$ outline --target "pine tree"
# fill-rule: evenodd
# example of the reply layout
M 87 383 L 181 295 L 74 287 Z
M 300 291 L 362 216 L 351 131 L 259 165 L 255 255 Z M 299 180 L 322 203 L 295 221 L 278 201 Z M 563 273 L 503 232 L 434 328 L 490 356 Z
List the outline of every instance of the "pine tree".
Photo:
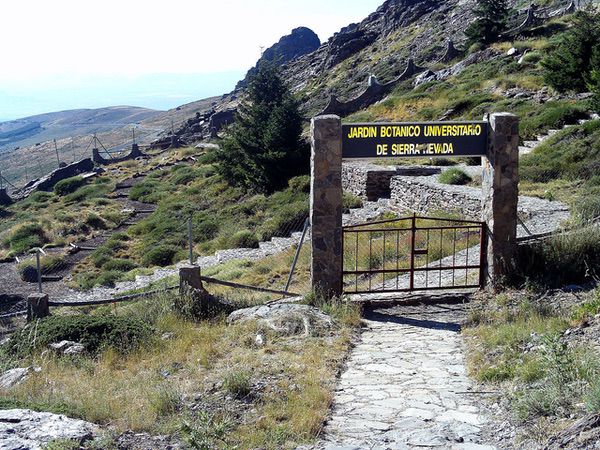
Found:
M 572 26 L 567 32 L 560 34 L 547 58 L 542 61 L 542 65 L 545 69 L 545 81 L 560 92 L 571 91 L 581 92 L 589 89 L 594 90 L 600 87 L 599 73 L 600 69 L 600 14 L 592 10 L 582 10 L 575 14 Z M 594 57 L 595 53 L 599 55 Z
M 484 45 L 488 45 L 498 40 L 501 33 L 505 31 L 507 27 L 507 20 L 509 9 L 507 0 L 477 0 L 478 6 L 474 13 L 477 18 L 465 31 L 469 44 L 480 43 Z
M 301 141 L 302 121 L 297 102 L 282 79 L 276 66 L 268 62 L 263 62 L 249 80 L 245 98 L 240 104 L 235 122 L 217 154 L 220 174 L 232 185 L 241 186 L 255 191 L 268 193 L 286 185 L 288 178 L 308 171 L 309 158 L 307 145 Z

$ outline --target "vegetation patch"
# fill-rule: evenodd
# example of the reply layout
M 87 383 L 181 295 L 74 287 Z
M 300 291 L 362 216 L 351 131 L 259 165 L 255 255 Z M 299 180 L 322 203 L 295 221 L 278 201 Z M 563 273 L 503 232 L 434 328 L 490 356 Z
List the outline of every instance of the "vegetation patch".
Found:
M 66 340 L 79 342 L 85 346 L 86 350 L 93 354 L 110 347 L 119 352 L 128 352 L 149 341 L 153 334 L 152 328 L 145 322 L 137 318 L 104 314 L 97 315 L 86 315 L 52 316 L 33 323 L 11 338 L 9 349 L 11 353 L 23 356 L 28 355 L 37 350 L 45 348 L 49 344 Z
M 64 196 L 70 194 L 74 192 L 78 189 L 85 184 L 85 180 L 80 176 L 77 176 L 69 178 L 60 181 L 54 186 L 53 190 L 56 195 L 60 196 Z
M 460 169 L 456 168 L 451 168 L 441 173 L 439 177 L 439 181 L 444 184 L 455 185 L 464 185 L 468 184 L 473 181 L 471 177 L 467 173 Z

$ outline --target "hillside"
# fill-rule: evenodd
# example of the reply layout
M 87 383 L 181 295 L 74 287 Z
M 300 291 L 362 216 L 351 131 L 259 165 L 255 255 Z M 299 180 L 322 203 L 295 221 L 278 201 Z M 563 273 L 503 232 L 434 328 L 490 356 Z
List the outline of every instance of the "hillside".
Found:
M 301 101 L 306 139 L 309 117 L 327 108 L 351 104 L 342 115 L 344 121 L 395 121 L 480 119 L 490 112 L 511 111 L 520 117 L 519 249 L 510 276 L 494 289 L 458 293 L 456 279 L 477 276 L 469 269 L 443 274 L 445 264 L 478 260 L 483 254 L 468 225 L 454 231 L 454 243 L 436 227 L 427 230 L 426 244 L 378 221 L 419 214 L 452 222 L 463 219 L 480 220 L 482 174 L 479 158 L 358 161 L 344 163 L 343 225 L 364 224 L 366 246 L 346 239 L 343 262 L 352 283 L 379 286 L 407 281 L 400 269 L 430 267 L 447 294 L 346 294 L 333 300 L 311 291 L 310 280 L 309 175 L 293 176 L 278 190 L 257 191 L 227 182 L 221 150 L 227 148 L 225 125 L 216 136 L 209 128 L 229 117 L 246 94 L 243 90 L 192 103 L 141 120 L 150 137 L 170 141 L 171 126 L 180 140 L 181 148 L 144 148 L 146 156 L 102 167 L 98 172 L 65 180 L 50 190 L 0 208 L 0 312 L 11 316 L 0 322 L 0 343 L 0 370 L 20 370 L 23 376 L 13 387 L 0 387 L 0 409 L 19 408 L 65 414 L 97 424 L 85 444 L 58 441 L 57 448 L 245 448 L 321 450 L 335 448 L 404 448 L 591 449 L 600 443 L 600 290 L 598 286 L 600 259 L 600 120 L 590 92 L 558 92 L 548 84 L 544 62 L 557 46 L 557 40 L 577 23 L 567 1 L 545 1 L 538 21 L 513 31 L 525 19 L 526 1 L 512 1 L 511 33 L 487 47 L 477 44 L 465 48 L 464 30 L 473 18 L 474 0 L 389 0 L 360 23 L 349 25 L 317 48 L 284 64 L 282 74 Z M 41 258 L 44 291 L 51 296 L 51 316 L 25 327 L 22 317 L 26 296 L 36 289 L 35 259 L 27 250 L 39 246 L 48 254 Z M 204 289 L 176 291 L 180 272 L 190 257 L 201 270 Z M 111 146 L 127 141 L 129 128 L 99 136 Z M 365 91 L 370 75 L 377 92 L 360 102 L 347 102 Z M 12 167 L 35 163 L 27 148 Z M 384 274 L 354 277 L 360 265 Z M 368 195 L 370 176 L 385 180 Z M 403 78 L 409 57 L 417 68 Z M 50 166 L 53 148 L 41 145 Z M 49 346 L 68 339 L 68 350 Z M 68 140 L 59 140 L 59 149 L 68 148 Z M 419 255 L 408 256 L 417 244 Z
M 116 106 L 96 109 L 80 109 L 55 112 L 31 116 L 7 122 L 0 122 L 0 152 L 10 150 L 16 147 L 27 146 L 53 139 L 62 139 L 68 137 L 95 132 L 109 131 L 138 123 L 161 114 L 161 112 L 143 108 L 127 106 Z

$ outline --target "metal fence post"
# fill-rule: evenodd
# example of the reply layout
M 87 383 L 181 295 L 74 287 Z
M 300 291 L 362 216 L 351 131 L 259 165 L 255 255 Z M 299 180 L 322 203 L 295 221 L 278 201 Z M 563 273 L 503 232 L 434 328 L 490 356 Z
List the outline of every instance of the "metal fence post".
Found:
M 305 221 L 301 238 L 297 248 L 296 252 L 290 272 L 286 285 L 285 290 L 287 292 L 292 281 L 293 276 L 299 257 L 310 223 L 310 219 L 308 217 Z

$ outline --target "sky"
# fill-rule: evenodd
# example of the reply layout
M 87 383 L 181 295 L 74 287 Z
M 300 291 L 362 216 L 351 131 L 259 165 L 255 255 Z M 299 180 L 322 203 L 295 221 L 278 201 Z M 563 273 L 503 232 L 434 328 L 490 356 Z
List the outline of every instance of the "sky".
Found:
M 300 25 L 314 29 L 323 42 L 349 23 L 360 21 L 381 4 L 383 0 L 145 0 L 104 0 L 97 2 L 74 0 L 21 0 L 3 2 L 0 41 L 2 48 L 2 68 L 0 72 L 0 121 L 38 113 L 81 107 L 95 107 L 127 104 L 163 109 L 229 91 L 260 56 L 261 48 L 268 47 Z

